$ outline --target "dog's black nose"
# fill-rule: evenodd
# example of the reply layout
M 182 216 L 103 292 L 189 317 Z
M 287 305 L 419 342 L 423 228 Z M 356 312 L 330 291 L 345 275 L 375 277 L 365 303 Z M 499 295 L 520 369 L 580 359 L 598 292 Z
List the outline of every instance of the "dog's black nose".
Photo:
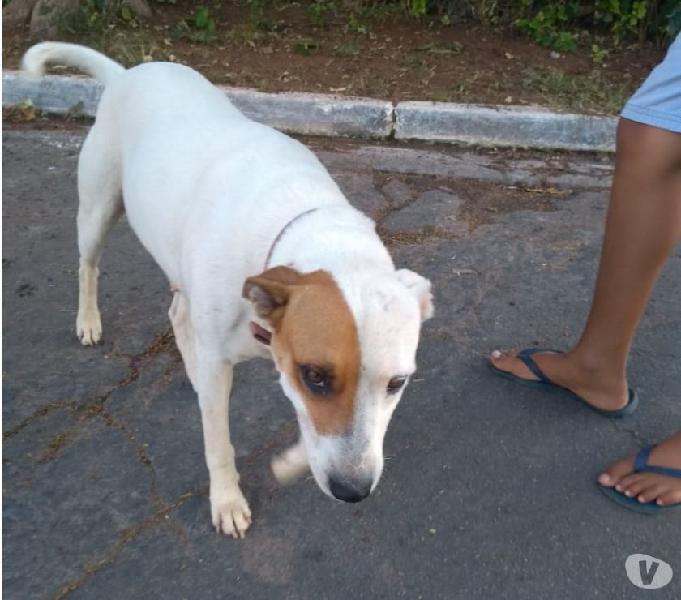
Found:
M 372 481 L 362 481 L 349 483 L 341 480 L 329 477 L 329 487 L 331 492 L 334 497 L 345 502 L 352 503 L 359 502 L 368 496 L 371 491 Z

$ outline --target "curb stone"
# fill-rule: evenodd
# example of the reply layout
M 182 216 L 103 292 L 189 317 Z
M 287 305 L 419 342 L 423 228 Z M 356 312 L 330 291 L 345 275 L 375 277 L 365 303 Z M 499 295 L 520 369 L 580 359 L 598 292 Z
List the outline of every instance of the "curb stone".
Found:
M 617 119 L 613 117 L 555 113 L 538 107 L 502 106 L 485 106 L 417 101 L 393 103 L 387 101 L 307 93 L 267 93 L 247 89 L 219 86 L 241 111 L 253 119 L 290 133 L 332 136 L 349 136 L 384 139 L 393 136 L 397 139 L 451 142 L 485 146 L 613 152 Z M 3 71 L 3 107 L 31 99 L 34 106 L 49 113 L 64 114 L 76 107 L 86 116 L 94 116 L 103 87 L 93 79 L 78 76 L 50 75 L 38 79 L 27 76 L 17 71 Z
M 227 95 L 244 114 L 252 119 L 291 133 L 338 136 L 352 136 L 374 138 L 385 138 L 390 136 L 393 130 L 393 107 L 392 102 L 362 98 L 352 99 L 319 94 L 299 93 L 267 93 L 244 89 L 222 87 Z
M 475 105 L 413 101 L 399 103 L 396 107 L 396 138 L 441 141 L 454 140 L 476 145 L 491 146 L 527 146 L 537 148 L 557 148 L 571 150 L 613 152 L 617 119 L 613 117 L 555 113 L 539 107 L 490 107 Z
M 36 108 L 52 114 L 64 114 L 77 107 L 84 115 L 93 117 L 102 92 L 103 86 L 91 78 L 51 75 L 39 78 L 30 77 L 16 71 L 3 71 L 2 84 L 2 101 L 3 107 L 30 100 Z
M 337 136 L 355 136 L 375 138 L 385 138 L 391 134 L 393 127 L 393 107 L 391 102 L 368 99 L 347 99 L 333 96 L 303 93 L 267 93 L 244 89 L 219 86 L 241 111 L 250 118 L 291 133 Z M 11 105 L 30 99 L 35 107 L 50 113 L 63 114 L 77 106 L 82 114 L 93 117 L 104 87 L 92 78 L 58 75 L 49 75 L 39 78 L 30 77 L 16 71 L 3 71 L 3 106 Z

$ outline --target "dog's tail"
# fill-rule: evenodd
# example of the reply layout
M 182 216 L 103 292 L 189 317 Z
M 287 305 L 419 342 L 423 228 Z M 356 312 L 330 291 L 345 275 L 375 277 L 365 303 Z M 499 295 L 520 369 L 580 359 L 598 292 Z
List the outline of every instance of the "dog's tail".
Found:
M 56 63 L 76 68 L 94 77 L 106 86 L 115 78 L 125 71 L 124 67 L 95 50 L 80 45 L 58 42 L 45 42 L 32 46 L 25 54 L 22 61 L 22 69 L 29 74 L 35 76 L 41 76 L 44 72 L 45 65 L 49 63 Z

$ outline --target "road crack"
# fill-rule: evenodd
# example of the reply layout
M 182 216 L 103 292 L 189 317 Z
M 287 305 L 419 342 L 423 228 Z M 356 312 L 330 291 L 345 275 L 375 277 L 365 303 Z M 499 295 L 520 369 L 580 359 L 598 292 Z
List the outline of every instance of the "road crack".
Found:
M 189 500 L 195 497 L 208 496 L 208 487 L 188 492 L 181 495 L 170 504 L 164 506 L 138 524 L 127 528 L 120 533 L 114 545 L 100 557 L 93 560 L 86 565 L 81 575 L 63 585 L 57 593 L 52 596 L 50 600 L 61 600 L 75 591 L 102 569 L 115 563 L 118 558 L 127 546 L 141 535 L 157 526 L 165 524 L 167 518 Z
M 38 409 L 10 430 L 3 432 L 3 442 L 12 438 L 34 422 L 54 412 L 61 410 L 72 410 L 75 406 L 75 402 L 59 401 L 44 406 Z
M 60 432 L 52 439 L 47 448 L 38 458 L 38 462 L 48 462 L 55 459 L 76 437 L 77 431 L 86 423 L 95 418 L 100 417 L 105 410 L 105 405 L 116 391 L 129 386 L 137 382 L 143 369 L 150 361 L 162 354 L 169 352 L 173 348 L 174 338 L 171 327 L 154 337 L 151 343 L 141 352 L 131 356 L 121 355 L 116 357 L 128 360 L 128 371 L 125 377 L 102 394 L 82 404 L 75 401 L 60 401 L 44 406 L 37 410 L 12 429 L 3 433 L 3 442 L 13 438 L 23 430 L 37 421 L 57 411 L 62 410 L 68 411 L 77 419 L 77 423 L 74 427 Z

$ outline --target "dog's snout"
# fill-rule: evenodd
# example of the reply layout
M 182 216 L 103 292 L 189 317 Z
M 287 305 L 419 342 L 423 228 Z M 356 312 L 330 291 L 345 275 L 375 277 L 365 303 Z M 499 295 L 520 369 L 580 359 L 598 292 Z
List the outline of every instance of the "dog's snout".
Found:
M 352 503 L 359 502 L 368 496 L 371 492 L 372 484 L 372 480 L 348 481 L 339 478 L 329 477 L 329 489 L 334 497 L 345 502 Z

